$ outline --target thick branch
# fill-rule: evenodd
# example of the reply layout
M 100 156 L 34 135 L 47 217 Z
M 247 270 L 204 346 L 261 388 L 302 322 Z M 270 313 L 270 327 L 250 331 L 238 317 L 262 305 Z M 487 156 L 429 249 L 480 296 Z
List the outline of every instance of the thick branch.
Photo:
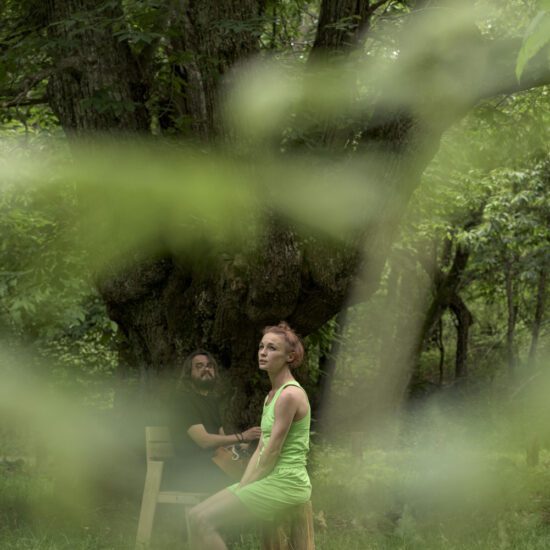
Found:
M 27 98 L 25 99 L 18 96 L 11 100 L 4 101 L 0 104 L 1 108 L 19 107 L 48 104 L 48 97 L 44 96 L 33 98 Z
M 549 47 L 544 49 L 528 63 L 520 81 L 518 81 L 515 72 L 516 63 L 521 45 L 521 40 L 517 39 L 495 41 L 487 43 L 482 53 L 485 58 L 485 71 L 478 75 L 478 80 L 472 84 L 477 93 L 472 99 L 474 103 L 480 100 L 492 97 L 496 95 L 515 93 L 550 84 L 550 65 L 548 61 Z
M 438 49 L 429 47 L 410 56 L 406 51 L 396 60 L 385 81 L 379 82 L 381 99 L 374 110 L 374 114 L 364 125 L 361 134 L 361 145 L 377 152 L 399 154 L 412 150 L 421 173 L 435 153 L 441 134 L 464 115 L 480 101 L 501 94 L 515 93 L 550 84 L 550 67 L 547 61 L 548 47 L 530 61 L 519 83 L 514 72 L 522 40 L 511 39 L 494 41 L 482 40 L 480 35 L 456 32 L 455 38 Z M 400 89 L 396 96 L 395 87 Z
M 319 54 L 328 53 L 332 55 L 336 53 L 343 53 L 358 45 L 369 29 L 371 16 L 378 8 L 387 2 L 387 0 L 378 1 L 371 4 L 370 0 L 323 0 L 320 10 L 320 14 L 316 37 L 314 42 L 311 59 L 316 59 Z

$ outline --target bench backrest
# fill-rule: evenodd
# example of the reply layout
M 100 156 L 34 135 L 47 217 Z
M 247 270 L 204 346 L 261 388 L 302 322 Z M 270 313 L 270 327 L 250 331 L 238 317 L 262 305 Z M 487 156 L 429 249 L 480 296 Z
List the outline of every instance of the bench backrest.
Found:
M 146 451 L 147 461 L 156 460 L 164 460 L 174 456 L 174 450 L 170 432 L 168 428 L 164 426 L 160 427 L 156 426 L 157 427 L 145 427 L 146 445 Z

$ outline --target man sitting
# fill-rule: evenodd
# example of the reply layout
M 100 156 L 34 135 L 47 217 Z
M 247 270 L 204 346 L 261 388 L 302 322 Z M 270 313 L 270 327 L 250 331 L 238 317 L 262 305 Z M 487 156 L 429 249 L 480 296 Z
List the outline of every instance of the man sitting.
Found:
M 215 492 L 229 485 L 233 481 L 212 461 L 216 448 L 254 441 L 260 437 L 261 431 L 260 427 L 252 427 L 241 433 L 225 434 L 223 429 L 219 401 L 214 391 L 218 380 L 218 366 L 212 355 L 205 350 L 196 350 L 187 357 L 183 365 L 181 379 L 184 387 L 178 390 L 170 422 L 170 428 L 175 450 L 175 459 L 167 463 L 166 482 L 168 488 L 196 492 Z

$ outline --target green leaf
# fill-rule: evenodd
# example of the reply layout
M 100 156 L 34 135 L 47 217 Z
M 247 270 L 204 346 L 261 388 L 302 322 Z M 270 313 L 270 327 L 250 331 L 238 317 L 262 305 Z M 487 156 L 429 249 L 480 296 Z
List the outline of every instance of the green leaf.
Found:
M 530 60 L 544 47 L 550 42 L 550 12 L 546 11 L 540 11 L 534 19 L 526 32 L 522 46 L 518 55 L 516 66 L 516 76 L 519 81 L 529 60 Z

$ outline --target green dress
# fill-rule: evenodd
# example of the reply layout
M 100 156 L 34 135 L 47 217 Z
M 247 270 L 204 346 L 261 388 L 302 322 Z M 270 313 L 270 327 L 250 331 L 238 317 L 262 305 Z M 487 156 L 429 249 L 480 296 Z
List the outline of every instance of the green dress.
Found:
M 240 488 L 238 483 L 227 488 L 234 493 L 252 513 L 260 519 L 265 521 L 274 519 L 280 512 L 291 506 L 306 502 L 310 499 L 311 491 L 311 483 L 306 469 L 307 455 L 309 448 L 310 410 L 305 417 L 292 423 L 284 443 L 278 460 L 273 470 L 265 477 Z M 264 404 L 261 422 L 263 449 L 267 447 L 275 418 L 275 404 L 283 389 L 290 385 L 301 387 L 295 380 L 285 384 L 279 388 L 268 405 Z

